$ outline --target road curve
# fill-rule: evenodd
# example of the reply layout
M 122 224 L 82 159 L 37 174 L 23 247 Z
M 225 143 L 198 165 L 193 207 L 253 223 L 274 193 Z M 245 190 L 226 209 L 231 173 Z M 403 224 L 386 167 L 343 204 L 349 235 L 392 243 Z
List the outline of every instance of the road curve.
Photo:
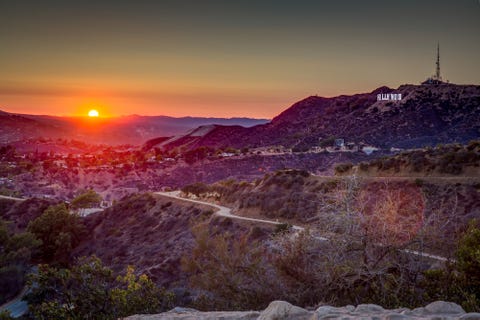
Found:
M 13 197 L 9 196 L 0 195 L 0 199 L 12 200 L 17 201 L 24 201 L 27 199 Z
M 213 214 L 224 217 L 241 220 L 278 225 L 283 223 L 275 221 L 254 218 L 244 217 L 233 214 L 230 208 L 223 206 L 203 201 L 190 199 L 186 198 L 180 196 L 181 191 L 174 191 L 170 192 L 154 192 L 156 194 L 180 200 L 209 206 L 214 208 L 218 210 Z M 413 250 L 407 249 L 403 249 L 402 252 L 409 254 L 423 257 L 432 259 L 444 262 L 449 260 L 446 257 L 430 254 Z M 306 229 L 300 226 L 293 225 L 292 229 L 296 231 L 302 231 Z M 314 236 L 315 239 L 322 241 L 328 241 L 329 239 L 325 237 L 318 236 Z

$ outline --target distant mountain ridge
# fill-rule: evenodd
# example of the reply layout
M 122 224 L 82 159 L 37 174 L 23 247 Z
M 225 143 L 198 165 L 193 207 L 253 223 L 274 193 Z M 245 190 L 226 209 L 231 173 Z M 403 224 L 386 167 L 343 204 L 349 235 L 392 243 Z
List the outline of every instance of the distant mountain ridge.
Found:
M 161 136 L 172 136 L 186 133 L 190 130 L 199 126 L 216 124 L 223 125 L 238 125 L 247 127 L 269 122 L 265 119 L 237 118 L 217 118 L 187 117 L 177 118 L 165 116 L 140 116 L 136 115 L 111 118 L 54 117 L 56 116 L 39 115 L 17 114 L 0 111 L 0 143 L 9 143 L 15 141 L 32 138 L 55 138 L 74 139 L 97 144 L 103 143 L 112 145 L 127 144 L 139 145 L 147 140 Z
M 403 85 L 396 89 L 381 87 L 369 93 L 346 95 L 329 98 L 311 96 L 294 104 L 267 123 L 248 128 L 233 126 L 215 126 L 204 135 L 200 136 L 185 135 L 167 143 L 161 143 L 164 148 L 182 147 L 188 149 L 204 146 L 219 148 L 226 147 L 255 147 L 271 145 L 281 145 L 302 150 L 318 145 L 321 140 L 333 137 L 341 138 L 348 142 L 361 143 L 386 148 L 413 148 L 441 143 L 466 142 L 480 137 L 480 86 L 473 85 L 440 84 L 438 85 Z M 401 101 L 377 101 L 377 94 L 395 93 L 403 95 Z

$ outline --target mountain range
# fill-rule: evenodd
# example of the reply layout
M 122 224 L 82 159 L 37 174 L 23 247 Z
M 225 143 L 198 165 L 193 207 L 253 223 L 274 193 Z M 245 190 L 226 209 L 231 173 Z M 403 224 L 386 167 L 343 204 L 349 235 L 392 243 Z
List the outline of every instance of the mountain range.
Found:
M 395 89 L 383 86 L 368 93 L 338 96 L 330 98 L 311 96 L 294 104 L 267 123 L 251 127 L 213 125 L 200 127 L 184 135 L 161 141 L 158 146 L 168 149 L 176 148 L 193 149 L 202 146 L 218 148 L 231 147 L 239 148 L 278 145 L 304 150 L 317 145 L 323 140 L 337 138 L 351 143 L 375 146 L 381 148 L 413 148 L 434 145 L 440 143 L 467 142 L 480 136 L 480 85 L 461 85 L 442 83 L 443 84 L 403 85 Z M 396 97 L 400 94 L 402 100 L 385 101 L 377 98 L 379 94 L 389 94 Z
M 139 145 L 150 139 L 160 136 L 170 136 L 184 134 L 189 130 L 198 126 L 215 124 L 222 125 L 239 125 L 248 127 L 269 122 L 265 119 L 237 118 L 215 118 L 187 117 L 177 118 L 165 116 L 142 116 L 136 115 L 108 118 L 64 117 L 8 113 L 0 110 L 0 143 L 9 143 L 21 140 L 34 138 L 54 138 L 73 139 L 95 144 L 108 144 L 113 145 L 128 144 Z
M 176 118 L 164 116 L 140 116 L 136 115 L 113 118 L 97 118 L 63 117 L 17 114 L 0 111 L 0 144 L 31 138 L 68 138 L 92 143 L 145 145 L 149 148 L 156 146 L 168 149 L 179 148 L 185 150 L 190 150 L 203 146 L 218 148 L 232 147 L 236 148 L 280 145 L 302 151 L 318 145 L 323 140 L 342 139 L 347 143 L 375 146 L 381 148 L 413 148 L 453 142 L 465 143 L 480 136 L 480 85 L 461 85 L 442 83 L 440 84 L 402 85 L 395 90 L 384 86 L 367 93 L 330 97 L 311 96 L 296 103 L 269 121 L 265 119 L 235 118 L 198 118 L 192 117 Z M 376 95 L 402 96 L 401 100 L 385 101 L 376 96 Z

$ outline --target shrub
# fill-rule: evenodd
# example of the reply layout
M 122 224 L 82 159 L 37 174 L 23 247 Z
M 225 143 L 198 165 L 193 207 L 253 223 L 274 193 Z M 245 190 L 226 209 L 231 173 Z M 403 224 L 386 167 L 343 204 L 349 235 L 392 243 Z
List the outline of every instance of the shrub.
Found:
M 42 243 L 40 248 L 42 260 L 48 262 L 58 262 L 62 264 L 68 263 L 69 255 L 71 251 L 79 242 L 84 232 L 84 226 L 78 216 L 70 213 L 64 204 L 60 204 L 55 206 L 51 206 L 46 209 L 42 215 L 29 223 L 27 228 L 29 232 L 33 233 Z
M 0 305 L 11 298 L 20 291 L 24 284 L 25 280 L 25 275 L 30 265 L 32 256 L 37 250 L 40 245 L 40 241 L 35 238 L 32 233 L 19 233 L 12 235 L 8 232 L 6 224 L 0 219 Z
M 14 319 L 11 315 L 9 311 L 3 310 L 1 311 L 0 312 L 0 320 L 12 320 Z
M 280 223 L 275 226 L 275 229 L 273 233 L 275 235 L 281 234 L 289 232 L 292 226 L 293 225 L 291 225 L 287 223 Z
M 359 169 L 362 171 L 368 171 L 369 167 L 369 164 L 365 162 L 361 162 L 359 165 Z
M 198 228 L 193 231 L 196 240 L 196 244 L 191 254 L 182 258 L 182 269 L 189 275 L 190 285 L 204 293 L 194 302 L 194 306 L 202 310 L 229 310 L 258 309 L 265 308 L 272 299 L 272 287 L 267 282 L 267 270 L 265 266 L 266 252 L 258 241 L 248 241 L 247 233 L 236 239 L 228 234 L 219 234 L 214 236 L 205 228 Z
M 101 196 L 93 190 L 89 189 L 72 200 L 71 204 L 74 209 L 85 208 L 89 208 L 94 207 L 99 205 L 102 200 Z
M 430 270 L 424 273 L 425 279 L 420 284 L 428 300 L 439 300 L 452 301 L 458 303 L 468 312 L 480 312 L 480 230 L 476 225 L 476 221 L 472 221 L 467 230 L 458 243 L 458 248 L 456 254 L 457 262 L 452 264 L 447 264 L 447 269 L 437 270 Z
M 440 170 L 440 172 L 450 174 L 459 174 L 462 172 L 462 168 L 461 164 L 457 163 L 455 160 L 456 156 L 456 152 L 448 152 L 442 156 L 439 162 Z
M 458 269 L 465 275 L 478 297 L 480 298 L 480 230 L 475 225 L 475 219 L 470 224 L 469 228 L 459 242 L 459 246 L 457 251 Z
M 336 174 L 342 174 L 347 172 L 352 169 L 353 165 L 352 163 L 346 163 L 344 164 L 339 164 L 335 166 L 335 170 L 334 168 Z
M 182 192 L 188 194 L 190 193 L 195 195 L 198 197 L 202 194 L 208 192 L 209 190 L 209 186 L 201 182 L 196 182 L 198 183 L 191 184 L 186 186 L 182 188 Z
M 417 172 L 421 172 L 428 164 L 428 160 L 426 159 L 424 154 L 421 152 L 413 152 L 410 156 L 409 160 L 410 164 L 412 167 L 413 171 Z
M 319 142 L 319 146 L 323 148 L 329 147 L 333 147 L 334 142 L 335 142 L 336 137 L 335 136 L 331 136 L 324 139 L 323 139 Z
M 59 269 L 46 265 L 39 265 L 38 274 L 32 274 L 29 281 L 36 286 L 31 286 L 32 290 L 27 296 L 29 307 L 34 316 L 39 319 L 116 319 L 137 313 L 157 313 L 170 308 L 173 295 L 158 287 L 145 275 L 135 276 L 133 267 L 128 267 L 123 275 L 116 277 L 111 269 L 105 267 L 97 257 L 81 258 L 78 264 L 70 269 Z

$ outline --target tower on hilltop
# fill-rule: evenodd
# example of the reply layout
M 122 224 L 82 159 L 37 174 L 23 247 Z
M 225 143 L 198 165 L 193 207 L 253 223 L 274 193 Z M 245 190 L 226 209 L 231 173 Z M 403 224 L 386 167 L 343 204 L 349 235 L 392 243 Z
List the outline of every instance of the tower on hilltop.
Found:
M 434 78 L 436 80 L 441 82 L 442 80 L 440 72 L 440 58 L 439 43 L 437 43 L 437 55 L 436 68 L 436 72 Z
M 424 84 L 440 84 L 444 83 L 441 76 L 440 67 L 440 50 L 439 43 L 437 43 L 437 50 L 436 69 L 435 74 L 423 82 L 421 83 Z

